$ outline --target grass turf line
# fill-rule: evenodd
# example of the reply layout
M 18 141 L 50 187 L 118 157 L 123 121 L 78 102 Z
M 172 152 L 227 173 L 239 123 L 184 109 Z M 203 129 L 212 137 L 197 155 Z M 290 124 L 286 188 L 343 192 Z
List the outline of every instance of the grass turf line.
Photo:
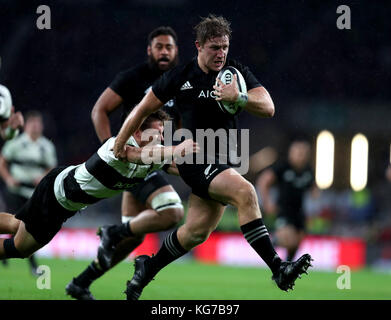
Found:
M 244 267 L 209 265 L 186 261 L 182 263 L 174 263 L 162 270 L 152 282 L 145 288 L 141 299 L 156 300 L 287 300 L 293 299 L 312 300 L 338 300 L 361 299 L 365 300 L 378 299 L 391 299 L 391 274 L 379 273 L 366 269 L 351 273 L 351 289 L 341 290 L 337 288 L 337 279 L 342 275 L 335 272 L 323 272 L 310 270 L 309 275 L 303 275 L 302 279 L 297 279 L 294 291 L 286 293 L 280 290 L 271 280 L 271 274 L 268 269 L 251 267 Z M 72 278 L 76 276 L 88 265 L 90 261 L 82 260 L 50 259 L 38 258 L 38 264 L 49 266 L 51 271 L 50 290 L 37 288 L 37 279 L 30 274 L 27 261 L 21 260 L 10 260 L 7 268 L 0 264 L 0 300 L 66 300 L 71 298 L 65 294 L 65 286 Z M 98 300 L 124 300 L 125 283 L 133 274 L 133 264 L 125 261 L 92 284 L 91 291 Z

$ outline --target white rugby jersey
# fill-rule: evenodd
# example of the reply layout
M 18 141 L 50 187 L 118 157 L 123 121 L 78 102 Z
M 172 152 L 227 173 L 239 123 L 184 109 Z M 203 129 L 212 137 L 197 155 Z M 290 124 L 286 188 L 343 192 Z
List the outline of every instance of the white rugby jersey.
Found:
M 57 166 L 57 158 L 55 146 L 50 140 L 43 136 L 39 137 L 37 140 L 33 141 L 28 134 L 24 133 L 17 137 L 6 142 L 1 150 L 1 154 L 7 162 L 10 175 L 19 182 L 19 186 L 8 187 L 8 190 L 25 198 L 30 198 L 34 191 L 35 187 L 35 180 L 42 177 L 46 171 Z
M 143 182 L 146 177 L 152 172 L 163 168 L 167 161 L 158 164 L 154 163 L 148 164 L 139 164 L 121 161 L 116 158 L 112 150 L 115 142 L 115 136 L 105 142 L 98 150 L 98 151 L 82 164 L 75 166 L 70 166 L 65 169 L 56 177 L 54 185 L 54 191 L 57 201 L 66 209 L 72 211 L 77 211 L 83 209 L 89 205 L 103 199 L 112 197 L 137 184 Z M 126 144 L 136 147 L 140 147 L 132 136 Z

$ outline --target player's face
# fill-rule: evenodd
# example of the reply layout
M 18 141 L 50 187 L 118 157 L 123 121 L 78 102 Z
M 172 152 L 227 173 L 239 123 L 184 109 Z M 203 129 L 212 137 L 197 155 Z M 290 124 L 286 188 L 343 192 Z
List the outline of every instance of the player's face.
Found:
M 177 61 L 177 56 L 178 50 L 174 40 L 172 36 L 168 35 L 161 35 L 154 38 L 151 43 L 148 47 L 147 51 L 150 61 L 160 69 L 164 71 L 169 69 L 175 65 Z
M 297 167 L 295 168 L 301 169 L 305 167 L 309 162 L 310 158 L 310 147 L 308 143 L 306 142 L 295 142 L 290 146 L 289 153 L 289 160 L 292 166 Z
M 39 117 L 31 117 L 26 121 L 24 130 L 34 137 L 38 137 L 42 135 L 43 130 L 43 126 L 42 119 Z
M 201 69 L 207 72 L 210 70 L 219 72 L 224 66 L 226 62 L 227 56 L 229 49 L 229 40 L 228 36 L 224 36 L 220 37 L 216 37 L 208 40 L 201 46 L 196 40 L 196 44 L 198 52 L 198 59 Z
M 164 129 L 162 121 L 157 120 L 152 122 L 149 128 L 144 130 L 143 132 L 140 132 L 140 142 L 138 146 L 143 147 L 152 142 L 153 143 L 162 143 L 164 139 L 163 138 L 163 133 Z

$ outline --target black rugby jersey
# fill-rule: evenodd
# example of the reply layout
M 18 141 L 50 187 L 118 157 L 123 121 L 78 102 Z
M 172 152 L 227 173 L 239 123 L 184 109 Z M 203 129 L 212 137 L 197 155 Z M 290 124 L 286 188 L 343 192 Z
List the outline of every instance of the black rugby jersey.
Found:
M 122 97 L 123 101 L 122 114 L 122 124 L 131 111 L 142 99 L 151 88 L 152 84 L 165 72 L 151 66 L 148 61 L 133 68 L 128 69 L 117 74 L 115 78 L 109 86 L 112 90 Z M 162 109 L 169 114 L 173 119 L 174 124 L 178 125 L 180 117 L 178 111 L 176 110 L 174 100 L 169 100 Z
M 295 170 L 287 161 L 283 162 L 277 163 L 271 167 L 277 178 L 276 186 L 277 185 L 279 192 L 277 203 L 280 209 L 280 213 L 285 214 L 291 214 L 293 215 L 301 213 L 304 193 L 310 188 L 311 188 L 314 182 L 314 176 L 313 171 L 309 165 L 299 172 Z
M 219 108 L 213 93 L 213 86 L 215 83 L 218 72 L 211 71 L 207 74 L 202 71 L 198 65 L 196 58 L 186 65 L 179 66 L 163 74 L 154 84 L 152 88 L 155 95 L 164 103 L 175 97 L 176 101 L 176 106 L 181 115 L 183 127 L 191 130 L 194 135 L 196 129 L 205 129 L 210 128 L 216 130 L 220 128 L 227 129 L 236 128 L 235 120 L 235 116 L 223 113 Z M 242 74 L 245 80 L 247 86 L 247 90 L 262 86 L 248 68 L 233 60 L 229 60 L 225 66 L 232 66 L 238 69 Z
M 237 128 L 236 116 L 224 113 L 221 111 L 215 98 L 213 86 L 215 83 L 218 72 L 211 71 L 207 74 L 202 71 L 199 66 L 196 58 L 187 64 L 176 67 L 165 73 L 154 83 L 152 89 L 157 98 L 164 103 L 175 97 L 176 107 L 181 116 L 182 122 L 182 127 L 191 130 L 194 140 L 196 136 L 196 129 L 209 129 L 216 130 L 221 129 L 228 130 Z M 242 74 L 247 86 L 247 90 L 262 86 L 250 70 L 234 60 L 228 60 L 225 66 L 232 66 L 238 69 Z

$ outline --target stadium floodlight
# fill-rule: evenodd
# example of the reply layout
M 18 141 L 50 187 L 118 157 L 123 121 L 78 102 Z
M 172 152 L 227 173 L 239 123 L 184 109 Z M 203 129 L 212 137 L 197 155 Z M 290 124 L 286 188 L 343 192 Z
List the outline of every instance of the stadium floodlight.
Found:
M 351 159 L 350 178 L 350 182 L 351 186 L 354 191 L 359 191 L 365 188 L 367 183 L 368 163 L 368 139 L 362 134 L 360 133 L 355 135 L 352 141 L 351 148 Z
M 333 182 L 334 166 L 334 136 L 329 131 L 325 130 L 320 132 L 317 138 L 316 145 L 316 169 L 315 178 L 317 186 L 321 189 L 326 189 L 330 187 Z

